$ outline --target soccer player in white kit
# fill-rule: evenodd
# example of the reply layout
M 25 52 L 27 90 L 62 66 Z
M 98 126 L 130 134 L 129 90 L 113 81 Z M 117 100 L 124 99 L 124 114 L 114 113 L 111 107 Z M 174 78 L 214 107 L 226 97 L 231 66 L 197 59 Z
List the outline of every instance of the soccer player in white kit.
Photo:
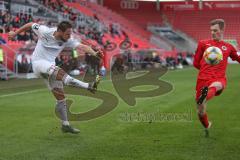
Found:
M 78 80 L 74 78 L 69 75 L 62 69 L 56 66 L 55 65 L 55 59 L 59 54 L 65 47 L 75 48 L 79 48 L 85 52 L 89 54 L 93 55 L 99 58 L 99 52 L 95 52 L 92 48 L 86 45 L 82 44 L 78 41 L 72 38 L 71 37 L 72 29 L 72 25 L 67 21 L 63 21 L 58 24 L 57 28 L 50 28 L 46 26 L 31 22 L 26 24 L 14 32 L 15 31 L 10 31 L 8 35 L 9 39 L 14 39 L 19 33 L 24 32 L 31 29 L 36 33 L 38 37 L 38 41 L 32 56 L 32 65 L 34 73 L 38 76 L 48 77 L 48 86 L 51 90 L 56 99 L 56 112 L 58 112 L 62 121 L 62 131 L 76 134 L 80 132 L 78 129 L 74 128 L 70 125 L 68 120 L 67 113 L 66 102 L 64 94 L 63 85 L 68 85 L 76 87 L 85 88 L 93 93 L 97 90 L 97 86 L 99 82 L 98 77 L 93 83 L 86 83 Z

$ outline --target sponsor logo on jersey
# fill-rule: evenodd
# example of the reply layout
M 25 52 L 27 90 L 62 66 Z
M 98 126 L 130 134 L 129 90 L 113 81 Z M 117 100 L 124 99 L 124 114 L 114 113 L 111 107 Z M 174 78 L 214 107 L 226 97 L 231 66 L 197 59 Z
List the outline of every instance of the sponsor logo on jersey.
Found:
M 38 30 L 40 26 L 41 25 L 35 24 L 33 27 L 33 29 Z
M 227 49 L 227 47 L 225 46 L 220 47 L 222 48 L 222 50 L 226 51 Z

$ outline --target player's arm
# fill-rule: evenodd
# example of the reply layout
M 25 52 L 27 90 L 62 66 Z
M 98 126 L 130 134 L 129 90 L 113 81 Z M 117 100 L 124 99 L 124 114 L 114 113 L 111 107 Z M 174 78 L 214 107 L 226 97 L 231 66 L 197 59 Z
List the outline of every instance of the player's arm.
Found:
M 30 30 L 32 26 L 32 25 L 35 23 L 32 22 L 28 23 L 21 27 L 17 30 L 14 32 L 15 31 L 11 31 L 8 33 L 8 37 L 10 40 L 14 40 L 15 37 L 22 32 L 24 32 Z
M 239 64 L 240 62 L 240 57 L 237 53 L 236 49 L 232 46 L 232 49 L 230 54 L 230 58 L 234 61 L 238 61 Z
M 100 59 L 101 57 L 102 59 L 102 51 L 100 49 L 94 48 L 94 49 L 88 45 L 81 43 L 80 42 L 80 41 L 71 37 L 65 45 L 65 47 L 74 48 L 81 50 L 81 51 L 90 55 L 92 55 Z
M 94 56 L 98 58 L 101 58 L 102 56 L 102 54 L 100 50 L 96 51 L 91 48 L 90 46 L 80 43 L 77 47 L 78 48 L 84 52 Z
M 95 56 L 97 55 L 97 51 L 96 53 L 90 46 L 82 44 L 79 44 L 78 47 L 80 49 L 84 52 Z
M 196 52 L 195 52 L 193 64 L 195 68 L 200 69 L 200 62 L 203 56 L 204 51 L 203 44 L 202 42 L 199 42 L 198 45 Z

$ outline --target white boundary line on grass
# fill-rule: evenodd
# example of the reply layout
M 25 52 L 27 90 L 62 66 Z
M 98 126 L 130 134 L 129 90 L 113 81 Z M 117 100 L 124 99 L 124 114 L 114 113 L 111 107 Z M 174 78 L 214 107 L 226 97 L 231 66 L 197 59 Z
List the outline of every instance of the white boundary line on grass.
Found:
M 43 89 L 37 89 L 29 91 L 26 91 L 14 93 L 2 95 L 0 95 L 0 98 L 10 97 L 15 96 L 28 94 L 33 93 L 44 91 L 49 89 L 45 88 L 41 88 Z M 100 82 L 108 82 L 113 80 L 110 79 L 106 79 L 108 80 L 103 80 Z M 190 68 L 186 68 L 184 70 L 188 69 Z M 182 70 L 177 70 L 180 71 L 184 71 Z
M 15 96 L 23 95 L 33 93 L 44 91 L 46 90 L 47 91 L 48 90 L 47 87 L 46 88 L 38 89 L 27 91 L 20 92 L 8 94 L 2 95 L 0 95 L 0 98 L 10 97 Z M 100 81 L 103 82 L 112 81 L 110 80 L 102 80 L 104 81 Z
M 47 88 L 43 88 L 45 89 L 37 89 L 29 91 L 26 91 L 14 93 L 2 95 L 0 95 L 0 98 L 2 98 L 14 96 L 23 95 L 33 93 L 39 92 L 47 90 Z
M 23 95 L 33 93 L 44 91 L 46 90 L 46 91 L 49 89 L 45 88 L 41 88 L 43 89 L 38 89 L 27 91 L 20 92 L 8 94 L 0 95 L 0 98 L 10 97 L 15 96 Z M 106 82 L 111 80 L 105 80 L 100 82 L 104 82 L 105 81 Z

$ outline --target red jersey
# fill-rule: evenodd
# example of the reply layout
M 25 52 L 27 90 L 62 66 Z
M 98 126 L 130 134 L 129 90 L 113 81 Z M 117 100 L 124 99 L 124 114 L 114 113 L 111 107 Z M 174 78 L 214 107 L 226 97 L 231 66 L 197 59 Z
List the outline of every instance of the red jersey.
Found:
M 238 56 L 236 49 L 230 44 L 226 42 L 222 41 L 208 40 L 201 40 L 203 41 L 199 41 L 197 49 L 195 53 L 194 60 L 193 64 L 195 68 L 199 69 L 198 79 L 212 79 L 225 78 L 226 76 L 226 70 L 228 62 L 228 57 L 231 57 L 231 59 L 239 62 L 240 64 L 240 56 Z M 211 65 L 206 63 L 203 57 L 203 55 L 206 49 L 212 46 L 217 47 L 222 51 L 223 55 L 223 59 L 219 64 L 215 65 Z

